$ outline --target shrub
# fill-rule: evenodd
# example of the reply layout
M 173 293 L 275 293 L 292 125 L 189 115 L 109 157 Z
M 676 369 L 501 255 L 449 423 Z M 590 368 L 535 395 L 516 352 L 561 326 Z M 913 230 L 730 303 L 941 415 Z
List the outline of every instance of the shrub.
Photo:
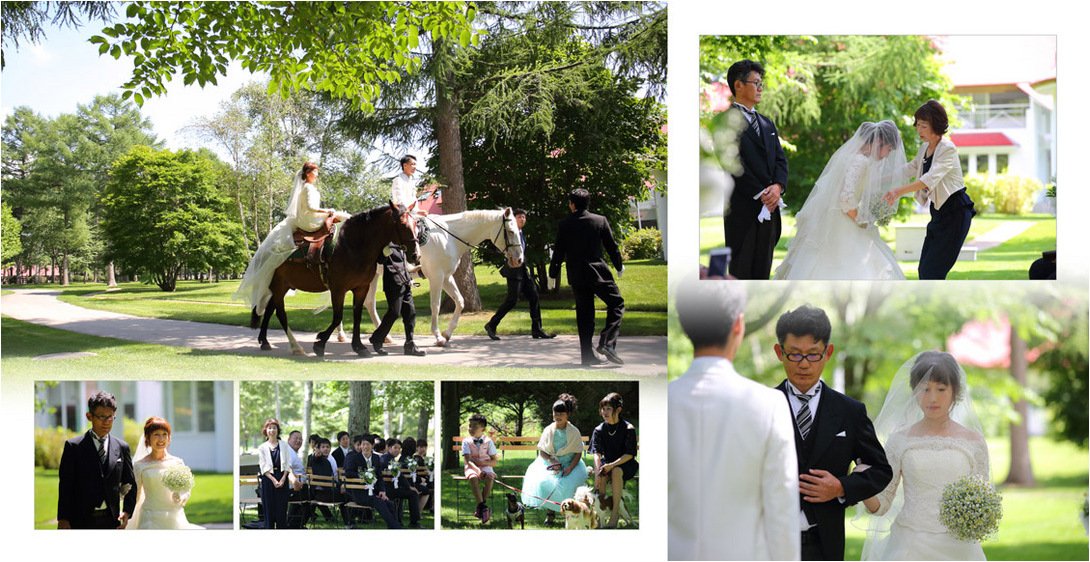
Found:
M 994 199 L 995 211 L 999 213 L 1017 215 L 1029 212 L 1033 208 L 1034 194 L 1043 189 L 1043 185 L 1034 178 L 1010 175 L 1000 175 L 995 178 Z
M 62 427 L 53 428 L 35 428 L 34 453 L 35 466 L 39 466 L 48 469 L 55 469 L 59 467 L 65 441 L 78 434 Z
M 662 239 L 661 232 L 656 228 L 645 228 L 636 230 L 625 239 L 621 247 L 622 256 L 625 260 L 636 259 L 657 259 L 662 257 Z
M 974 173 L 967 174 L 964 178 L 967 193 L 974 203 L 976 210 L 980 213 L 990 212 L 994 211 L 994 203 L 995 199 L 994 188 L 994 182 L 991 176 L 983 174 Z

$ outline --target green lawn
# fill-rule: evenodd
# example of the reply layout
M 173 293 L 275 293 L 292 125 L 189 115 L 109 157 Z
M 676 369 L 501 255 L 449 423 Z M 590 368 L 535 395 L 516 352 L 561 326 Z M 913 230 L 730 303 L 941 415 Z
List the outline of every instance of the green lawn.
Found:
M 419 366 L 395 363 L 383 363 L 369 368 L 359 364 L 348 365 L 339 361 L 317 361 L 313 358 L 295 357 L 266 357 L 197 350 L 93 336 L 39 326 L 3 316 L 0 326 L 0 338 L 4 344 L 0 364 L 4 377 L 27 376 L 35 380 L 70 379 L 81 376 L 101 377 L 103 372 L 116 379 L 193 380 L 196 373 L 207 378 L 260 376 L 264 379 L 280 377 L 333 380 L 344 380 L 347 372 L 358 374 L 370 372 L 401 380 L 432 379 L 435 373 Z M 40 355 L 64 352 L 93 352 L 96 356 L 80 357 L 42 361 L 33 359 Z M 564 370 L 536 369 L 533 376 L 570 378 L 582 376 L 578 371 Z M 481 368 L 444 365 L 443 374 L 475 376 L 481 374 Z M 512 378 L 527 376 L 527 368 L 489 368 L 489 373 Z
M 1032 214 L 1017 216 L 991 214 L 975 216 L 966 243 L 1003 224 L 1012 221 L 1029 221 L 1035 223 L 1028 230 L 1000 245 L 979 253 L 976 261 L 959 261 L 947 277 L 950 279 L 999 280 L 1027 279 L 1030 264 L 1040 256 L 1043 251 L 1056 249 L 1056 220 L 1054 216 L 1045 214 Z M 700 219 L 700 264 L 707 265 L 710 250 L 724 245 L 723 221 L 718 216 Z M 785 259 L 788 245 L 795 235 L 795 221 L 793 216 L 784 215 L 782 236 L 775 250 L 772 271 Z M 896 223 L 880 229 L 882 239 L 894 247 L 895 227 L 901 225 L 926 225 L 929 219 L 923 215 L 915 215 L 905 223 Z M 899 262 L 907 279 L 918 279 L 918 262 Z
M 346 528 L 339 512 L 335 509 L 331 509 L 332 519 L 327 521 L 321 511 L 315 510 L 315 516 L 307 525 L 306 529 L 323 529 L 342 530 Z M 385 521 L 375 513 L 369 522 L 362 521 L 358 510 L 353 521 L 353 529 L 387 529 Z M 421 513 L 420 525 L 425 529 L 435 529 L 435 514 L 424 509 Z M 407 526 L 410 522 L 408 507 L 403 506 L 403 524 Z M 250 510 L 242 521 L 247 522 L 253 519 L 254 510 Z
M 498 484 L 494 486 L 490 503 L 493 513 L 492 517 L 487 525 L 482 526 L 479 519 L 473 516 L 475 502 L 471 489 L 467 481 L 454 481 L 453 476 L 463 476 L 463 468 L 443 471 L 441 485 L 442 493 L 441 524 L 443 529 L 506 529 L 507 522 L 504 513 L 506 502 L 504 494 L 511 492 Z M 501 480 L 516 488 L 521 488 L 522 478 L 527 468 L 536 456 L 536 451 L 506 451 L 495 469 Z M 638 489 L 639 477 L 629 482 L 625 485 L 626 499 L 625 504 L 633 520 L 633 528 L 639 528 L 639 496 Z M 563 517 L 558 515 L 554 526 L 545 526 L 545 510 L 527 509 L 525 519 L 526 529 L 563 529 Z M 588 456 L 584 460 L 588 466 L 593 466 L 593 458 Z M 588 477 L 588 485 L 593 485 L 593 480 Z
M 208 473 L 196 472 L 193 494 L 185 509 L 186 516 L 189 522 L 196 524 L 222 523 L 233 524 L 234 479 L 232 474 Z M 35 467 L 35 500 L 34 529 L 55 529 L 58 494 L 58 483 L 57 470 Z
M 1088 451 L 1067 443 L 1061 443 L 1044 438 L 1033 438 L 1031 442 L 1031 458 L 1038 484 L 1035 488 L 1001 487 L 1004 515 L 997 538 L 984 543 L 984 551 L 988 560 L 1087 560 L 1089 554 L 1087 538 L 1078 516 L 1088 484 Z M 1006 476 L 1009 463 L 1009 440 L 989 439 L 989 450 L 993 481 L 999 485 Z M 856 512 L 854 508 L 848 510 L 846 525 L 846 547 L 845 560 L 859 560 L 865 533 L 850 522 Z
M 147 317 L 249 326 L 250 310 L 241 302 L 230 299 L 238 285 L 238 280 L 215 283 L 179 282 L 175 292 L 166 294 L 153 285 L 138 283 L 120 284 L 120 290 L 105 292 L 103 284 L 75 284 L 63 290 L 62 301 L 84 307 Z M 624 277 L 617 282 L 625 301 L 625 314 L 622 335 L 666 335 L 666 266 L 662 261 L 634 260 L 627 263 Z M 493 267 L 477 266 L 476 273 L 481 298 L 486 312 L 462 315 L 455 335 L 485 335 L 483 326 L 506 296 L 506 282 Z M 299 293 L 287 299 L 289 321 L 294 331 L 321 331 L 327 327 L 332 313 L 327 310 L 315 315 L 312 310 L 329 303 L 327 294 Z M 541 302 L 543 325 L 548 332 L 577 335 L 573 298 L 570 287 L 565 284 L 558 294 L 543 295 Z M 427 280 L 420 280 L 420 286 L 413 290 L 417 313 L 417 334 L 424 338 L 430 330 L 430 303 Z M 500 324 L 499 333 L 529 335 L 530 331 L 529 313 L 524 300 Z M 351 329 L 351 296 L 346 301 L 346 329 Z M 384 313 L 386 307 L 383 293 L 378 291 L 378 314 Z M 440 316 L 440 329 L 445 331 L 450 314 Z M 365 313 L 363 331 L 370 332 L 373 328 Z M 280 330 L 279 322 L 270 321 L 270 329 Z M 399 321 L 392 331 L 399 334 L 402 329 Z M 46 288 L 62 289 L 54 285 Z

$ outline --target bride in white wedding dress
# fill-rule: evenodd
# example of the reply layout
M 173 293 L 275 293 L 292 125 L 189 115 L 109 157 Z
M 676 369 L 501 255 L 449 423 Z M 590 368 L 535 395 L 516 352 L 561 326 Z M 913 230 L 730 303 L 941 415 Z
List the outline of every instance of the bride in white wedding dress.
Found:
M 875 213 L 892 213 L 895 209 L 885 204 L 881 197 L 890 189 L 902 185 L 906 160 L 899 130 L 893 122 L 887 120 L 876 123 L 863 123 L 852 137 L 833 154 L 796 217 L 796 235 L 788 246 L 787 256 L 775 272 L 774 279 L 849 280 L 885 280 L 905 278 L 891 249 L 880 237 L 875 221 L 882 218 Z
M 873 514 L 862 554 L 862 560 L 986 560 L 980 542 L 959 540 L 950 534 L 939 519 L 943 487 L 968 475 L 989 476 L 988 452 L 979 421 L 972 407 L 964 372 L 949 353 L 929 351 L 919 354 L 904 365 L 895 377 L 883 408 L 875 422 L 875 429 L 880 439 L 886 438 L 885 448 L 894 476 L 887 488 L 877 496 L 864 500 L 865 509 Z
M 189 491 L 181 492 L 173 491 L 166 486 L 163 480 L 163 475 L 170 467 L 185 466 L 181 458 L 170 455 L 167 451 L 170 442 L 171 430 L 170 424 L 162 418 L 152 417 L 145 422 L 144 438 L 141 442 L 134 459 L 133 467 L 138 489 L 136 507 L 126 529 L 203 529 L 203 527 L 189 523 L 184 512 L 184 507 L 190 496 Z

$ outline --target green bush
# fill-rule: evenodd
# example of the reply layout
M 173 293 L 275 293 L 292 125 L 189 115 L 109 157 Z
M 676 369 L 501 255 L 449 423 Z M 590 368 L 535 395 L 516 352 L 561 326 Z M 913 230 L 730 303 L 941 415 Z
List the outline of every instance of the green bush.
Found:
M 34 458 L 35 465 L 47 469 L 58 469 L 63 451 L 65 441 L 82 433 L 71 431 L 62 427 L 52 428 L 35 428 Z M 139 440 L 143 434 L 143 425 L 129 418 L 124 418 L 122 424 L 122 438 L 130 445 L 130 451 L 134 453 Z
M 1017 215 L 1029 212 L 1033 208 L 1034 194 L 1043 189 L 1043 185 L 1034 178 L 1004 174 L 995 178 L 994 203 L 996 212 L 1004 214 Z
M 57 469 L 59 465 L 65 441 L 78 434 L 61 427 L 53 428 L 35 428 L 34 453 L 35 466 L 39 466 L 48 469 Z
M 975 173 L 966 175 L 964 179 L 967 192 L 975 204 L 979 212 L 992 212 L 1011 215 L 1018 215 L 1029 212 L 1032 208 L 1034 200 L 1034 194 L 1043 189 L 1043 185 L 1035 178 L 1006 174 L 995 175 Z
M 662 239 L 661 232 L 656 228 L 646 228 L 636 230 L 626 238 L 622 244 L 621 249 L 622 256 L 626 261 L 632 259 L 657 259 L 662 257 Z

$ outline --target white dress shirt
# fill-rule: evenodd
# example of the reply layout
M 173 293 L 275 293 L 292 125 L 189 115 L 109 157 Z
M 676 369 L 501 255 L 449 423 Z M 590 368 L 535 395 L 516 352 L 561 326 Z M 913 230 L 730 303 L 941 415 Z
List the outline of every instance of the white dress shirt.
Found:
M 392 201 L 396 204 L 402 205 L 407 208 L 417 201 L 417 185 L 418 181 L 415 175 L 410 177 L 401 171 L 393 180 L 392 185 Z

